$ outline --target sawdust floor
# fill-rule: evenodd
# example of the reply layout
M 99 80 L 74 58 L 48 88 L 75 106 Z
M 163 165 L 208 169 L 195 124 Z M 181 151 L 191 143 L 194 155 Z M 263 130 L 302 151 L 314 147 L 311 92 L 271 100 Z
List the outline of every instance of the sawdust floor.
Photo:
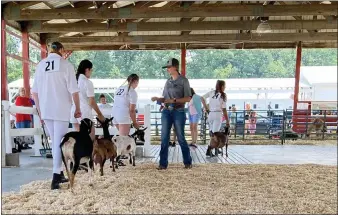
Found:
M 89 175 L 83 171 L 78 172 L 75 179 L 75 192 L 71 193 L 67 188 L 67 184 L 63 184 L 62 190 L 50 191 L 50 181 L 35 181 L 21 187 L 21 191 L 14 193 L 3 193 L 2 200 L 2 213 L 11 214 L 69 214 L 73 213 L 80 214 L 105 214 L 116 213 L 120 214 L 153 213 L 171 214 L 175 213 L 204 214 L 247 213 L 266 213 L 291 214 L 298 213 L 327 214 L 337 213 L 337 166 L 309 165 L 245 165 L 199 164 L 188 170 L 184 169 L 182 164 L 170 164 L 169 169 L 165 171 L 157 171 L 155 163 L 144 163 L 134 167 L 129 165 L 118 169 L 115 173 L 106 165 L 104 177 L 100 177 L 97 169 L 93 177 L 93 187 L 89 186 Z

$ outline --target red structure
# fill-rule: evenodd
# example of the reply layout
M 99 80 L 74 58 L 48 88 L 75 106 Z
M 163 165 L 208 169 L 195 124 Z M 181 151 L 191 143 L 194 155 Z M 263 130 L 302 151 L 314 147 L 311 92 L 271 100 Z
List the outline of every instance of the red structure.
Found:
M 186 49 L 185 47 L 181 49 L 181 74 L 182 76 L 186 76 Z
M 30 81 L 29 60 L 29 35 L 26 29 L 22 33 L 22 54 L 23 62 L 22 60 L 23 68 L 23 85 L 26 90 L 26 96 L 29 97 L 30 95 Z
M 47 53 L 47 48 L 46 39 L 41 37 L 40 38 L 41 54 L 41 59 L 43 59 L 47 57 L 48 51 Z
M 6 47 L 6 34 L 5 27 L 6 29 L 6 24 L 5 20 L 1 19 L 1 99 L 4 100 L 8 100 L 8 93 L 7 74 L 7 61 L 6 52 L 7 54 Z

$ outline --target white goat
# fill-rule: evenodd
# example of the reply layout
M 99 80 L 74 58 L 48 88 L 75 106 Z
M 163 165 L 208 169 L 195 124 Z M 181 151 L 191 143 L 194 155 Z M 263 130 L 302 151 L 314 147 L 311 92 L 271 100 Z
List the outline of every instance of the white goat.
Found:
M 116 146 L 117 150 L 116 166 L 114 167 L 118 168 L 118 161 L 119 161 L 121 156 L 124 155 L 129 155 L 130 158 L 129 159 L 130 164 L 134 164 L 132 165 L 135 166 L 135 159 L 136 145 L 135 140 L 133 137 L 129 136 L 115 136 L 111 138 L 113 142 Z

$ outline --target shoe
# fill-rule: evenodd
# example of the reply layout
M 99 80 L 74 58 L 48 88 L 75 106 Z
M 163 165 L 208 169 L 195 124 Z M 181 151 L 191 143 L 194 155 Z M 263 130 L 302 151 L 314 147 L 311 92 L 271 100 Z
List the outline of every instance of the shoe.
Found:
M 192 143 L 188 146 L 192 147 L 196 149 L 197 147 L 197 145 L 193 143 Z
M 155 169 L 160 170 L 166 170 L 167 168 L 160 165 L 161 166 L 159 166 Z
M 187 169 L 191 169 L 192 168 L 192 164 L 188 164 L 190 165 L 185 165 L 185 167 L 183 168 Z
M 176 142 L 172 142 L 172 147 L 175 147 L 176 146 Z
M 60 183 L 61 177 L 60 179 L 60 174 L 58 174 L 54 173 L 53 176 L 52 182 L 51 184 L 51 188 L 52 190 L 59 189 L 60 189 Z
M 61 171 L 60 176 L 60 183 L 65 183 L 70 181 L 65 177 L 65 176 L 63 172 L 64 171 Z

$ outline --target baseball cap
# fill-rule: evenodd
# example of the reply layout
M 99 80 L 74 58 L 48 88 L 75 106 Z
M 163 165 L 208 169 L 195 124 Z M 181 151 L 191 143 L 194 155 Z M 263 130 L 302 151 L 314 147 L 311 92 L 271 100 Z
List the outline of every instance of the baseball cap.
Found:
M 171 58 L 167 61 L 167 65 L 162 67 L 163 68 L 173 67 L 177 67 L 178 69 L 179 65 L 179 61 L 175 58 Z

